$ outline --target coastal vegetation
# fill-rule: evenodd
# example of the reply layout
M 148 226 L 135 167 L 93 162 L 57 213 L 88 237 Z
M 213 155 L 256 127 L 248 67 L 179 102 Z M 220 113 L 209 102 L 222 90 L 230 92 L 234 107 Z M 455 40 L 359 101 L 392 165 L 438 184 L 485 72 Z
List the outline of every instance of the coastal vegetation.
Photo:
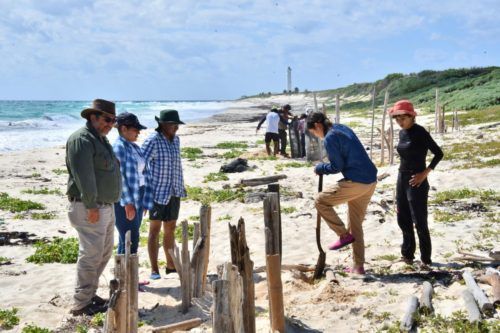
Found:
M 194 147 L 182 147 L 181 150 L 181 157 L 188 159 L 189 161 L 193 161 L 196 159 L 201 157 L 203 152 L 200 148 Z
M 12 308 L 10 309 L 0 309 L 0 328 L 2 328 L 2 330 L 9 330 L 19 324 L 19 318 L 17 315 L 18 309 L 16 308 Z
M 31 194 L 42 195 L 52 195 L 50 194 L 59 195 L 63 195 L 62 191 L 58 189 L 50 189 L 46 187 L 42 187 L 38 189 L 35 188 L 22 190 L 21 193 Z
M 225 173 L 221 172 L 217 172 L 215 173 L 209 173 L 208 175 L 204 176 L 204 180 L 203 181 L 204 183 L 211 182 L 216 182 L 229 180 L 228 176 Z
M 248 148 L 248 144 L 246 142 L 242 141 L 236 141 L 234 142 L 230 141 L 228 142 L 224 142 L 218 143 L 215 147 L 215 148 L 224 149 L 231 149 L 244 148 Z
M 78 258 L 78 239 L 74 237 L 64 239 L 56 236 L 52 241 L 48 242 L 39 241 L 34 244 L 35 249 L 35 253 L 26 259 L 27 262 L 39 264 L 50 263 L 63 263 L 67 264 L 72 263 L 76 263 Z
M 22 200 L 17 198 L 11 197 L 5 192 L 0 192 L 0 210 L 7 210 L 13 213 L 19 212 L 23 212 L 29 210 L 42 210 L 46 208 L 43 204 L 35 202 L 28 200 Z

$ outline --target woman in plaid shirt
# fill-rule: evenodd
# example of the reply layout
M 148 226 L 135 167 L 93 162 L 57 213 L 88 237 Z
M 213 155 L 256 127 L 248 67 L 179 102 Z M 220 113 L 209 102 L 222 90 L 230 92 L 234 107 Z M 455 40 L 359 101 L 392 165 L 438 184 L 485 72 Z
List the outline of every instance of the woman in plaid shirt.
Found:
M 140 124 L 136 116 L 130 113 L 122 113 L 116 117 L 118 131 L 120 135 L 113 145 L 113 149 L 120 163 L 120 169 L 122 181 L 122 192 L 119 204 L 115 202 L 116 227 L 119 233 L 118 254 L 125 254 L 125 235 L 127 231 L 131 230 L 131 253 L 137 253 L 139 238 L 139 230 L 142 220 L 143 212 L 152 208 L 152 197 L 151 176 L 144 156 L 139 146 L 135 143 L 141 130 L 147 128 Z
M 185 124 L 180 120 L 177 110 L 164 110 L 160 112 L 160 117 L 154 117 L 159 125 L 155 133 L 148 137 L 142 147 L 146 160 L 151 165 L 153 186 L 153 207 L 150 211 L 150 225 L 148 243 L 148 250 L 151 266 L 151 272 L 150 279 L 160 279 L 158 264 L 158 238 L 162 225 L 164 230 L 163 247 L 167 261 L 166 274 L 176 272 L 173 261 L 167 250 L 174 248 L 174 234 L 180 208 L 180 198 L 187 195 L 184 187 L 179 138 L 176 133 L 180 124 Z

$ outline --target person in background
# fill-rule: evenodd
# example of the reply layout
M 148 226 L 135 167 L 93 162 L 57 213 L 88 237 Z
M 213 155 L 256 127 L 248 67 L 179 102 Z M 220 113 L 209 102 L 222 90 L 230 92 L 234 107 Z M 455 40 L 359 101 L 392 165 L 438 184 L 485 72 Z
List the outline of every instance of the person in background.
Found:
M 426 130 L 415 122 L 416 113 L 411 102 L 407 100 L 400 100 L 390 109 L 389 114 L 401 127 L 397 149 L 400 159 L 400 163 L 396 189 L 397 217 L 398 224 L 403 234 L 403 242 L 401 248 L 402 260 L 408 264 L 413 264 L 416 247 L 414 232 L 414 225 L 417 232 L 419 240 L 422 268 L 427 269 L 432 263 L 431 256 L 432 248 L 427 219 L 428 215 L 427 206 L 429 187 L 427 176 L 437 165 L 443 157 L 443 152 Z M 429 149 L 434 156 L 430 164 L 426 167 L 426 157 Z
M 151 272 L 150 279 L 155 280 L 161 278 L 158 265 L 158 238 L 162 225 L 164 234 L 163 239 L 163 247 L 167 261 L 167 265 L 165 269 L 166 274 L 177 272 L 168 250 L 173 249 L 175 242 L 174 234 L 180 208 L 180 201 L 182 197 L 186 197 L 181 160 L 180 141 L 176 133 L 180 124 L 185 124 L 179 118 L 177 110 L 162 110 L 159 117 L 154 117 L 159 124 L 154 133 L 147 138 L 142 147 L 144 155 L 151 168 L 153 193 L 153 207 L 149 212 L 150 222 L 148 245 L 148 250 L 151 266 Z
M 121 180 L 119 163 L 106 137 L 111 130 L 115 121 L 115 103 L 101 99 L 97 99 L 92 102 L 92 107 L 82 110 L 81 117 L 87 120 L 86 125 L 75 132 L 69 138 L 66 145 L 66 163 L 68 174 L 67 194 L 70 202 L 68 217 L 72 226 L 77 230 L 79 241 L 79 252 L 77 264 L 77 272 L 76 285 L 71 312 L 74 315 L 93 315 L 107 310 L 106 300 L 96 295 L 99 279 L 111 256 L 113 249 L 115 216 L 113 206 L 120 198 L 121 192 Z
M 113 149 L 120 163 L 120 168 L 122 180 L 122 194 L 119 202 L 114 205 L 116 220 L 115 224 L 119 234 L 119 240 L 117 254 L 125 254 L 125 235 L 127 231 L 131 231 L 131 253 L 137 253 L 139 241 L 139 231 L 142 221 L 143 213 L 152 208 L 152 181 L 150 172 L 141 148 L 136 143 L 141 130 L 146 129 L 134 114 L 125 112 L 117 116 L 117 122 L 116 126 L 119 132 L 119 136 L 113 145 Z
M 278 125 L 280 121 L 279 111 L 277 108 L 273 107 L 259 122 L 256 129 L 256 134 L 264 122 L 267 121 L 267 126 L 265 136 L 265 144 L 267 155 L 271 157 L 271 151 L 270 144 L 273 140 L 273 156 L 277 155 L 279 148 L 279 142 Z
M 349 127 L 339 124 L 334 124 L 321 112 L 312 112 L 307 119 L 307 127 L 311 134 L 323 140 L 328 156 L 329 162 L 316 165 L 314 172 L 319 175 L 341 173 L 345 177 L 336 183 L 328 187 L 318 194 L 315 201 L 315 205 L 320 215 L 328 225 L 340 238 L 328 246 L 330 250 L 337 250 L 353 243 L 353 256 L 354 266 L 347 270 L 352 273 L 365 274 L 364 265 L 365 259 L 363 230 L 362 225 L 370 199 L 375 189 L 377 181 L 377 169 L 368 156 L 363 146 L 356 135 Z M 333 208 L 341 203 L 348 203 L 348 224 L 347 229 Z
M 307 115 L 304 113 L 300 115 L 298 125 L 298 130 L 300 137 L 300 150 L 301 156 L 299 157 L 304 157 L 306 156 L 305 145 L 305 141 L 306 123 Z
M 280 154 L 285 157 L 289 157 L 290 156 L 286 153 L 287 141 L 287 134 L 288 120 L 293 118 L 293 116 L 290 111 L 291 110 L 291 106 L 289 104 L 285 104 L 287 105 L 282 106 L 280 114 L 280 121 L 278 125 L 278 132 L 280 140 Z

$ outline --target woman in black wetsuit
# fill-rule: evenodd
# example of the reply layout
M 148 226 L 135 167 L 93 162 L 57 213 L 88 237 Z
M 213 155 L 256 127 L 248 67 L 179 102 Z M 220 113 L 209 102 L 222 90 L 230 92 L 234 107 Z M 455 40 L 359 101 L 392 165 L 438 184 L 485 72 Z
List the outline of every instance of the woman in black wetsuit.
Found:
M 403 242 L 401 248 L 402 260 L 408 264 L 412 264 L 416 247 L 413 225 L 417 231 L 422 264 L 428 266 L 432 264 L 431 255 L 432 248 L 427 219 L 427 203 L 429 188 L 427 177 L 443 157 L 443 152 L 426 130 L 415 122 L 416 113 L 411 102 L 407 100 L 402 100 L 395 103 L 394 107 L 389 112 L 390 116 L 395 120 L 401 128 L 399 135 L 399 142 L 397 146 L 397 150 L 400 156 L 400 164 L 396 190 L 397 210 L 397 220 L 403 234 Z M 426 167 L 426 156 L 429 149 L 434 156 L 430 164 Z

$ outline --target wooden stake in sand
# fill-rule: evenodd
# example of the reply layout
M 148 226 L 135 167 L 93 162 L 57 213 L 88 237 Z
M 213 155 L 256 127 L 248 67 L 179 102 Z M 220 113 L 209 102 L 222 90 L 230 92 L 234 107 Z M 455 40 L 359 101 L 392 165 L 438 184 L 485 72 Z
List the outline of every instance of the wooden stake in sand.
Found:
M 278 193 L 267 193 L 265 198 L 263 202 L 264 210 L 265 236 L 266 251 L 266 255 L 270 255 L 279 254 L 280 241 L 279 236 L 279 227 L 280 217 L 279 204 Z
M 384 103 L 383 114 L 382 118 L 381 135 L 381 165 L 383 165 L 385 161 L 385 142 L 387 139 L 386 140 L 385 126 L 387 110 L 387 105 L 389 96 L 388 87 L 385 92 Z M 387 148 L 390 149 L 390 147 Z
M 237 227 L 230 224 L 228 224 L 230 236 L 231 256 L 232 264 L 236 266 L 241 277 L 242 277 L 243 295 L 243 311 L 244 333 L 253 333 L 256 331 L 255 320 L 255 291 L 253 277 L 253 270 L 254 264 L 250 257 L 249 249 L 246 242 L 245 227 L 245 221 L 240 217 Z
M 436 88 L 435 93 L 435 117 L 434 121 L 435 127 L 435 133 L 438 133 L 438 129 L 439 113 L 439 88 Z
M 191 330 L 191 329 L 201 325 L 203 322 L 201 318 L 195 318 L 187 320 L 184 321 L 171 324 L 168 325 L 155 328 L 151 331 L 154 333 L 171 333 L 176 331 L 180 331 Z
M 198 298 L 203 296 L 206 288 L 206 278 L 208 269 L 210 246 L 211 216 L 211 206 L 203 205 L 200 209 L 200 235 L 196 239 L 196 243 L 194 246 L 191 261 L 191 268 L 193 272 L 192 277 L 192 297 Z
M 276 184 L 269 184 L 268 187 L 268 192 L 271 193 L 276 193 L 277 195 L 277 199 L 278 223 L 278 227 L 277 225 L 278 231 L 278 236 L 277 234 L 278 240 L 278 253 L 281 259 L 282 257 L 282 226 L 281 222 L 282 222 L 281 216 L 280 197 L 280 187 L 278 183 L 274 183 Z M 281 264 L 281 260 L 280 258 L 280 262 Z
M 339 94 L 336 94 L 335 97 L 336 97 L 335 114 L 335 123 L 339 124 L 340 122 L 340 98 Z
M 285 333 L 285 323 L 283 299 L 283 294 L 281 276 L 281 267 L 279 254 L 266 256 L 267 274 L 267 278 L 269 297 L 270 320 L 272 332 L 276 332 Z
M 433 312 L 434 310 L 432 304 L 432 302 L 433 288 L 431 283 L 427 281 L 424 281 L 423 284 L 422 294 L 420 298 L 420 307 L 423 311 L 424 313 L 429 314 Z
M 371 134 L 370 149 L 370 159 L 373 160 L 373 145 L 374 129 L 375 111 L 375 86 L 373 86 L 372 97 L 372 109 L 371 107 L 372 113 Z
M 406 332 L 411 330 L 413 326 L 414 322 L 414 315 L 418 308 L 419 304 L 418 298 L 415 296 L 410 296 L 408 300 L 407 305 L 406 311 L 401 321 L 400 327 L 400 331 L 401 330 Z
M 468 319 L 471 323 L 480 321 L 481 319 L 481 314 L 472 294 L 469 290 L 465 290 L 462 292 L 462 296 L 468 313 Z
M 191 277 L 190 260 L 190 256 L 188 246 L 188 221 L 184 219 L 181 223 L 182 231 L 182 249 L 181 253 L 182 271 L 181 283 L 182 295 L 182 301 L 181 308 L 183 313 L 186 313 L 191 304 Z

